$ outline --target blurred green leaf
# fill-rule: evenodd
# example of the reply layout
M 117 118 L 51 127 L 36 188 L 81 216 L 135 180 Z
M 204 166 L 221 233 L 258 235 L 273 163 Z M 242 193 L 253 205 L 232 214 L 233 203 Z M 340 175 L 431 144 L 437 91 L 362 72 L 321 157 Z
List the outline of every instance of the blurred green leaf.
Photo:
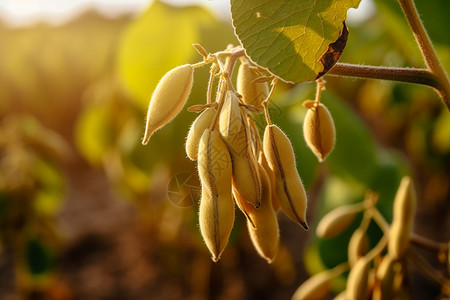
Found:
M 44 275 L 53 269 L 55 261 L 54 255 L 51 252 L 49 248 L 44 245 L 39 239 L 33 238 L 27 241 L 26 248 L 26 260 L 29 271 L 34 276 Z
M 147 108 L 150 97 L 157 83 L 166 72 L 175 67 L 190 62 L 197 53 L 191 45 L 200 41 L 199 29 L 202 25 L 216 22 L 210 13 L 201 7 L 187 7 L 177 8 L 155 1 L 149 9 L 131 24 L 124 34 L 119 49 L 117 62 L 119 75 L 122 82 L 137 102 L 138 106 L 143 109 Z
M 112 124 L 114 124 L 113 116 L 108 106 L 95 105 L 88 108 L 82 113 L 78 120 L 75 133 L 76 133 L 76 139 L 77 145 L 84 157 L 91 163 L 95 165 L 100 165 L 103 161 L 103 154 L 114 145 L 114 140 L 115 132 Z
M 321 101 L 328 107 L 334 121 L 336 130 L 336 143 L 334 149 L 326 160 L 333 174 L 344 177 L 351 178 L 357 182 L 361 182 L 368 183 L 371 179 L 376 168 L 376 161 L 375 144 L 371 133 L 358 115 L 354 112 L 340 99 L 330 92 L 323 92 Z

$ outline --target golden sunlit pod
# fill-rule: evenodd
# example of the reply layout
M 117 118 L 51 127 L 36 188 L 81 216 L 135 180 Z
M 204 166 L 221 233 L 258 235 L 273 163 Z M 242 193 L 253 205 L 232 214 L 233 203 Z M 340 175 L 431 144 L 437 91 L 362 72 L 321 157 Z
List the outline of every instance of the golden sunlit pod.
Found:
M 299 286 L 292 297 L 292 300 L 316 300 L 325 299 L 327 295 L 331 292 L 331 284 L 332 280 L 339 276 L 348 269 L 348 264 L 342 264 L 330 270 L 323 271 L 311 277 Z
M 367 253 L 368 247 L 368 240 L 366 235 L 366 231 L 359 227 L 353 233 L 350 239 L 348 246 L 348 261 L 350 266 L 353 267 L 359 259 Z
M 225 141 L 229 144 L 235 142 L 240 131 L 242 126 L 242 117 L 241 110 L 239 104 L 239 99 L 235 93 L 231 90 L 228 90 L 226 94 L 224 102 L 219 118 L 219 129 Z
M 303 129 L 304 136 L 306 143 L 321 163 L 330 154 L 334 147 L 336 136 L 334 123 L 330 113 L 326 107 L 321 103 L 309 107 L 304 120 Z
M 369 284 L 370 260 L 365 256 L 357 261 L 350 271 L 349 275 L 347 280 L 346 293 L 347 300 L 364 300 L 369 298 Z
M 333 300 L 347 300 L 346 290 L 345 290 L 341 292 L 334 297 Z
M 394 258 L 389 255 L 385 255 L 377 269 L 376 274 L 377 279 L 378 283 L 378 289 L 376 293 L 378 299 L 383 300 L 394 299 L 394 286 L 396 274 L 399 268 L 399 264 Z
M 240 65 L 238 70 L 237 83 L 237 92 L 242 95 L 244 104 L 253 105 L 259 108 L 263 108 L 261 104 L 267 97 L 269 93 L 269 86 L 267 82 L 257 83 L 254 82 L 257 78 L 261 76 L 257 70 L 253 68 L 246 62 Z
M 196 161 L 197 159 L 200 140 L 204 131 L 210 127 L 215 115 L 217 111 L 215 108 L 210 107 L 203 111 L 195 120 L 192 124 L 188 133 L 186 140 L 186 154 L 191 160 Z
M 393 222 L 395 223 L 397 222 L 409 226 L 412 224 L 412 220 L 414 216 L 416 203 L 416 195 L 414 187 L 412 181 L 410 177 L 405 176 L 402 179 L 399 187 L 396 194 L 394 202 L 393 213 Z
M 240 120 L 241 124 L 239 132 L 232 138 L 224 139 L 231 155 L 233 167 L 233 186 L 241 196 L 244 199 L 255 207 L 259 207 L 261 202 L 262 194 L 261 180 L 258 168 L 258 163 L 252 152 L 249 128 L 245 118 L 244 111 L 240 110 L 241 116 Z
M 390 237 L 388 247 L 389 254 L 395 259 L 399 259 L 404 255 L 410 244 L 410 238 L 412 227 L 412 223 L 415 211 L 416 199 L 416 195 L 411 178 L 406 176 L 402 178 L 400 185 L 398 189 L 394 200 L 393 215 L 393 219 L 390 231 Z
M 261 205 L 259 208 L 255 208 L 251 205 L 247 205 L 247 215 L 252 219 L 247 221 L 247 225 L 252 242 L 259 255 L 265 259 L 270 263 L 274 260 L 278 252 L 279 244 L 279 230 L 277 216 L 272 206 L 271 189 L 269 178 L 262 166 L 259 166 L 259 173 L 261 174 L 262 192 L 263 197 L 261 200 Z
M 396 259 L 400 259 L 406 252 L 410 245 L 411 226 L 397 222 L 393 222 L 393 223 L 389 232 L 390 236 L 388 246 L 388 252 L 392 257 Z
M 306 193 L 299 175 L 297 171 L 294 153 L 292 146 L 288 138 L 281 129 L 274 125 L 267 125 L 265 130 L 263 143 L 264 153 L 268 163 L 275 176 L 275 187 L 277 198 L 282 209 L 289 218 L 300 224 L 306 229 L 309 229 L 306 220 L 306 208 L 307 204 Z
M 157 85 L 154 91 L 150 101 L 147 113 L 145 133 L 142 141 L 143 145 L 147 144 L 152 134 L 157 130 L 169 122 L 181 111 L 187 100 L 191 90 L 193 82 L 193 74 L 194 68 L 189 63 L 175 68 L 166 73 Z
M 200 141 L 198 159 L 198 168 L 202 189 L 202 193 L 199 210 L 199 220 L 201 232 L 205 242 L 212 255 L 213 261 L 217 261 L 220 257 L 228 242 L 234 222 L 234 203 L 231 193 L 231 178 L 232 174 L 231 163 L 231 158 L 229 154 L 228 149 L 222 139 L 219 132 L 206 129 L 203 134 Z
M 275 176 L 267 161 L 266 156 L 265 158 L 264 152 L 260 151 L 259 155 L 258 162 L 264 169 L 269 178 L 270 183 L 271 187 L 271 191 L 272 205 L 275 212 L 277 212 L 280 208 L 279 202 L 276 195 Z
M 317 235 L 322 238 L 329 238 L 341 233 L 343 231 L 352 223 L 356 215 L 365 209 L 363 203 L 357 203 L 355 204 L 350 204 L 341 206 L 334 209 L 326 214 L 320 221 L 317 227 L 316 232 Z

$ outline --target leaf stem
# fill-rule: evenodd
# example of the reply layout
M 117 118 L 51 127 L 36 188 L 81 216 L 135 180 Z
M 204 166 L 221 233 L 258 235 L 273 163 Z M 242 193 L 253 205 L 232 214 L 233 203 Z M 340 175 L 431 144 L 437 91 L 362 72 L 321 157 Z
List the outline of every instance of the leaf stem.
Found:
M 426 31 L 415 6 L 413 0 L 398 0 L 403 11 L 406 17 L 426 64 L 429 70 L 437 76 L 441 86 L 438 91 L 449 110 L 450 110 L 450 82 L 432 44 L 432 43 Z

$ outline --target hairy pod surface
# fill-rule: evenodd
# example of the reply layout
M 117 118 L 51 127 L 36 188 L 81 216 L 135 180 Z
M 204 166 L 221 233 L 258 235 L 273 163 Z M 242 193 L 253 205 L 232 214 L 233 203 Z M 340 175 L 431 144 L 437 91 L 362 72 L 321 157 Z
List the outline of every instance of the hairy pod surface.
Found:
M 267 260 L 269 264 L 274 260 L 278 252 L 279 244 L 279 229 L 277 216 L 272 206 L 271 189 L 269 178 L 262 166 L 259 166 L 260 170 L 262 186 L 262 193 L 263 197 L 261 200 L 261 205 L 258 209 L 248 204 L 243 208 L 248 212 L 245 214 L 249 216 L 250 220 L 247 220 L 247 225 L 252 243 L 260 256 Z
M 361 212 L 365 207 L 360 203 L 345 205 L 338 207 L 327 213 L 320 221 L 317 227 L 316 232 L 317 235 L 322 238 L 329 238 L 339 234 L 347 228 L 353 221 L 357 213 Z
M 277 197 L 276 193 L 275 176 L 267 161 L 266 156 L 265 158 L 264 152 L 260 151 L 258 160 L 259 164 L 263 167 L 266 172 L 267 176 L 268 175 L 271 187 L 271 191 L 272 205 L 275 212 L 279 212 L 278 211 L 280 207 Z
M 321 102 L 320 104 L 309 107 L 304 120 L 303 127 L 304 138 L 308 146 L 316 156 L 320 162 L 324 160 L 330 154 L 334 147 L 336 136 L 334 122 L 330 113 L 326 107 Z
M 233 174 L 232 179 L 233 187 L 240 195 L 244 199 L 255 207 L 259 207 L 262 199 L 262 193 L 261 178 L 259 172 L 258 162 L 253 154 L 251 147 L 250 131 L 246 122 L 245 116 L 243 111 L 239 109 L 241 126 L 239 132 L 233 137 L 224 138 L 230 152 L 233 166 L 232 170 Z M 221 132 L 225 132 L 225 122 L 219 122 L 219 127 L 223 129 Z
M 357 262 L 350 271 L 347 282 L 346 293 L 348 300 L 363 300 L 368 299 L 369 295 L 369 281 L 370 261 L 365 257 L 363 257 L 357 261 Z
M 261 75 L 247 63 L 242 63 L 239 67 L 238 71 L 237 80 L 237 92 L 242 95 L 244 104 L 253 105 L 259 108 L 263 108 L 261 104 L 267 97 L 269 93 L 269 87 L 267 82 L 259 83 L 252 82 L 256 79 Z
M 235 214 L 234 209 L 234 203 L 231 193 L 231 178 L 232 174 L 231 165 L 231 158 L 229 154 L 228 149 L 220 136 L 219 132 L 206 129 L 201 138 L 199 147 L 198 164 L 198 168 L 200 179 L 202 186 L 202 193 L 199 210 L 199 220 L 201 232 L 206 244 L 212 255 L 213 261 L 217 261 L 220 257 L 227 244 L 233 226 Z
M 309 229 L 306 220 L 306 208 L 307 204 L 306 193 L 296 167 L 294 152 L 291 144 L 287 136 L 275 125 L 267 125 L 264 134 L 264 153 L 269 165 L 275 176 L 275 186 L 277 198 L 282 209 L 290 219 L 300 224 L 306 229 Z
M 350 239 L 348 246 L 348 261 L 350 266 L 353 267 L 360 258 L 364 256 L 367 252 L 368 248 L 368 240 L 366 235 L 366 231 L 361 228 L 357 228 L 353 233 Z
M 311 277 L 298 287 L 293 296 L 291 300 L 310 300 L 325 299 L 326 295 L 331 291 L 331 281 L 344 272 L 348 268 L 344 265 L 340 265 L 332 269 L 324 271 L 315 275 Z
M 229 144 L 235 142 L 240 131 L 242 126 L 242 117 L 241 110 L 239 104 L 239 99 L 236 94 L 232 90 L 228 90 L 226 94 L 224 102 L 219 118 L 219 129 L 225 141 Z
M 196 161 L 198 157 L 198 152 L 200 140 L 204 131 L 209 128 L 214 119 L 214 117 L 217 111 L 215 108 L 210 107 L 203 111 L 195 120 L 192 124 L 188 133 L 186 140 L 186 144 L 185 146 L 187 155 L 191 160 Z
M 150 101 L 147 113 L 146 125 L 144 137 L 142 142 L 145 146 L 149 140 L 152 134 L 157 130 L 169 122 L 181 111 L 187 100 L 191 90 L 193 82 L 193 68 L 189 63 L 175 68 L 165 74 L 157 85 Z

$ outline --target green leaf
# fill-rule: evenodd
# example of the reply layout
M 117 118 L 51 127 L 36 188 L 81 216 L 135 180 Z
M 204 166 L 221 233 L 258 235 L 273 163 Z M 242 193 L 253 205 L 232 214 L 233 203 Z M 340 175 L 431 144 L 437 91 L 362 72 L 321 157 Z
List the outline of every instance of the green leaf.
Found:
M 346 19 L 348 9 L 355 8 L 359 5 L 360 0 L 320 0 L 285 1 L 279 0 L 262 2 L 254 0 L 231 0 L 231 9 L 235 31 L 249 57 L 257 64 L 266 68 L 275 75 L 286 81 L 297 83 L 314 80 L 324 69 L 324 65 L 320 60 L 327 51 L 330 44 L 336 41 L 340 36 L 343 29 L 343 23 Z
M 146 12 L 133 22 L 125 32 L 120 45 L 118 55 L 118 66 L 119 78 L 141 108 L 145 110 L 151 95 L 160 78 L 168 71 L 176 66 L 188 63 L 194 57 L 201 60 L 192 45 L 200 40 L 199 28 L 206 24 L 216 24 L 214 18 L 205 9 L 198 7 L 190 7 L 176 8 L 156 1 Z

